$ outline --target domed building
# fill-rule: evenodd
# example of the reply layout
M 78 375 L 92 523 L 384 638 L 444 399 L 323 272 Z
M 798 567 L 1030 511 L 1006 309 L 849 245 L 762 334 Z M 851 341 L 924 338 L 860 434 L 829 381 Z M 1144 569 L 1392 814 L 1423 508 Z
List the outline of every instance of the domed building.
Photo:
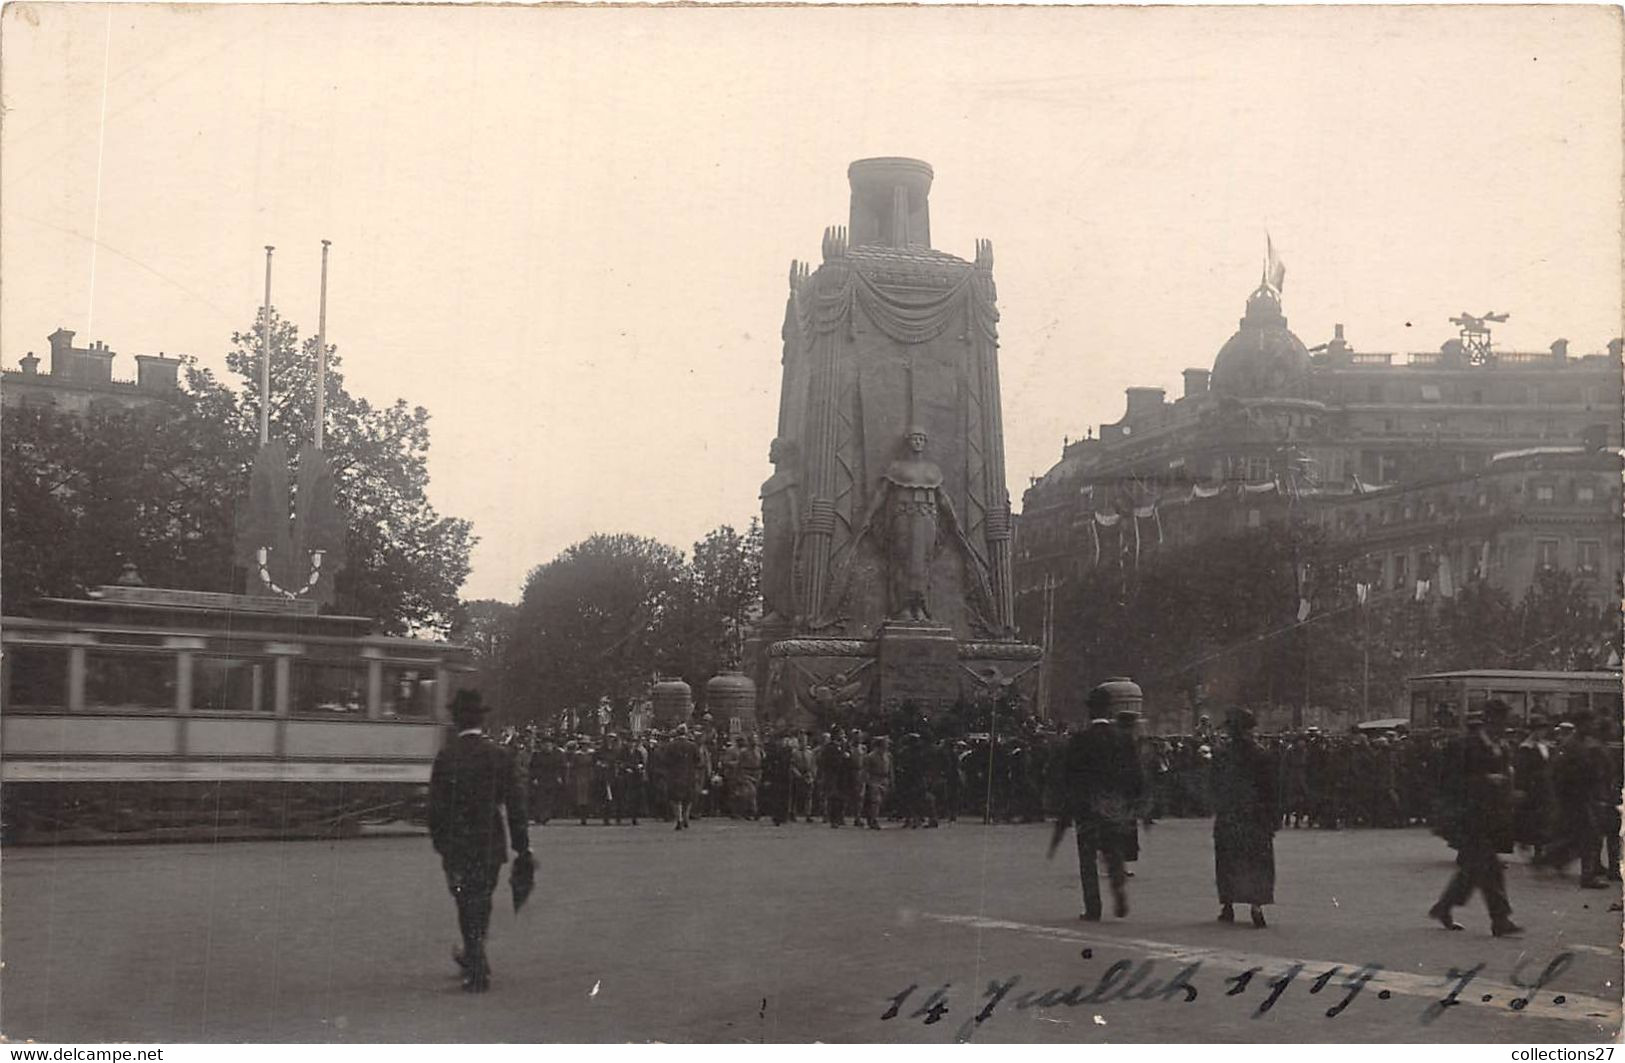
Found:
M 1356 352 L 1338 324 L 1331 339 L 1311 349 L 1288 328 L 1278 275 L 1252 290 L 1238 328 L 1221 346 L 1210 367 L 1185 369 L 1183 394 L 1171 402 L 1162 386 L 1129 387 L 1123 417 L 1064 442 L 1060 460 L 1025 490 L 1012 560 L 1019 631 L 1040 638 L 1057 588 L 1102 568 L 1127 571 L 1157 563 L 1158 557 L 1293 518 L 1319 526 L 1371 594 L 1420 600 L 1450 595 L 1474 580 L 1485 580 L 1519 600 L 1544 568 L 1567 568 L 1597 602 L 1613 599 L 1622 580 L 1620 506 L 1621 340 L 1610 341 L 1602 352 L 1571 356 L 1565 339 L 1537 352 L 1490 350 L 1488 331 L 1452 338 L 1435 351 L 1403 354 Z M 1152 716 L 1169 708 L 1147 690 Z
M 1282 311 L 1280 293 L 1265 281 L 1249 296 L 1238 330 L 1219 351 L 1212 370 L 1211 385 L 1214 394 L 1239 398 L 1308 398 L 1310 393 L 1311 361 L 1306 345 L 1287 327 L 1287 320 Z

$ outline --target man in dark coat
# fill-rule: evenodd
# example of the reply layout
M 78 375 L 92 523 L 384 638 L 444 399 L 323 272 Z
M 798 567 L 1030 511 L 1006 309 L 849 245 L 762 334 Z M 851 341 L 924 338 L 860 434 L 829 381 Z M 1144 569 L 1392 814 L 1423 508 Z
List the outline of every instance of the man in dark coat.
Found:
M 1514 819 L 1516 845 L 1533 848 L 1536 862 L 1540 862 L 1548 838 L 1552 815 L 1551 749 L 1546 740 L 1546 720 L 1540 714 L 1530 714 L 1527 737 L 1513 749 L 1513 761 L 1516 804 Z
M 1482 893 L 1491 918 L 1491 932 L 1498 937 L 1520 933 L 1522 929 L 1511 921 L 1503 867 L 1498 854 L 1513 851 L 1513 802 L 1511 782 L 1511 754 L 1500 737 L 1511 708 L 1497 698 L 1488 700 L 1481 711 L 1470 711 L 1467 717 L 1468 733 L 1445 754 L 1450 760 L 1446 777 L 1457 792 L 1451 795 L 1457 808 L 1470 809 L 1472 813 L 1458 818 L 1451 843 L 1458 851 L 1456 872 L 1428 914 L 1451 931 L 1463 929 L 1452 917 L 1452 909 L 1466 903 L 1475 889 Z
M 1590 734 L 1591 721 L 1588 715 L 1578 715 L 1559 726 L 1560 741 L 1551 771 L 1554 791 L 1553 844 L 1538 862 L 1556 867 L 1564 866 L 1577 857 L 1580 862 L 1581 888 L 1606 889 L 1600 858 L 1603 844 L 1604 824 L 1613 805 L 1609 792 L 1612 774 L 1605 750 Z
M 1137 753 L 1112 723 L 1109 693 L 1098 688 L 1089 694 L 1088 703 L 1092 719 L 1088 727 L 1070 738 L 1065 765 L 1068 811 L 1075 830 L 1084 907 L 1081 919 L 1098 922 L 1102 913 L 1097 862 L 1104 856 L 1117 917 L 1127 916 L 1126 861 L 1138 858 L 1135 811 L 1144 789 Z
M 485 736 L 481 728 L 485 710 L 477 691 L 459 691 L 450 707 L 457 734 L 437 755 L 430 774 L 429 826 L 434 850 L 440 855 L 447 883 L 456 905 L 463 946 L 456 957 L 464 972 L 464 990 L 480 993 L 489 988 L 490 970 L 484 948 L 492 907 L 492 897 L 510 842 L 515 854 L 529 854 L 528 821 L 524 783 L 509 752 Z
M 826 820 L 832 828 L 843 826 L 848 793 L 851 787 L 851 779 L 856 774 L 853 768 L 851 752 L 847 746 L 844 734 L 837 729 L 820 749 L 818 756 L 818 779 L 825 788 Z
M 552 817 L 557 799 L 562 789 L 564 773 L 565 757 L 550 734 L 540 739 L 540 747 L 532 756 L 530 762 L 530 801 L 533 821 L 545 825 Z
M 690 736 L 688 724 L 678 724 L 675 735 L 668 745 L 666 759 L 668 790 L 672 802 L 675 824 L 674 831 L 689 829 L 691 808 L 701 789 L 701 779 L 704 769 L 700 748 Z

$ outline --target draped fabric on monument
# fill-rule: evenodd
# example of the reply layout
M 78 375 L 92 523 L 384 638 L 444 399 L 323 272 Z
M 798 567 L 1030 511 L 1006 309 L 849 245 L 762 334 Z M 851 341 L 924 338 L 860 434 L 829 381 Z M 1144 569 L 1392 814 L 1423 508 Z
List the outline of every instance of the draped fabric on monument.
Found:
M 826 229 L 819 268 L 792 263 L 783 329 L 782 380 L 774 475 L 763 487 L 765 617 L 755 636 L 758 681 L 769 694 L 801 703 L 815 695 L 826 709 L 832 698 L 875 704 L 888 683 L 905 672 L 931 677 L 926 700 L 939 701 L 987 689 L 1009 692 L 1015 676 L 1030 671 L 1037 649 L 1014 642 L 1010 563 L 1011 516 L 1004 466 L 992 245 L 978 240 L 973 262 L 929 246 L 929 166 L 912 159 L 872 159 L 852 164 L 852 225 Z M 918 659 L 891 668 L 881 644 L 903 646 L 905 632 Z M 800 663 L 768 676 L 769 651 Z
M 939 255 L 929 259 L 936 288 L 901 288 L 878 283 L 865 272 L 878 256 L 859 252 L 827 262 L 791 296 L 798 336 L 787 338 L 786 358 L 805 361 L 806 373 L 786 371 L 786 381 L 804 377 L 812 384 L 809 403 L 786 400 L 792 412 L 780 429 L 814 442 L 807 454 L 819 495 L 831 504 L 814 519 L 830 535 L 826 563 L 801 566 L 798 591 L 813 627 L 872 631 L 885 617 L 881 604 L 853 597 L 851 588 L 880 580 L 884 560 L 874 542 L 875 528 L 866 522 L 883 472 L 904 429 L 919 425 L 929 435 L 929 455 L 942 469 L 954 525 L 943 529 L 932 575 L 947 623 L 982 638 L 998 635 L 1011 621 L 998 596 L 998 537 L 988 533 L 1008 529 L 1008 496 L 1003 483 L 1002 427 L 998 423 L 996 295 L 989 267 Z M 819 469 L 820 449 L 827 454 L 827 467 Z

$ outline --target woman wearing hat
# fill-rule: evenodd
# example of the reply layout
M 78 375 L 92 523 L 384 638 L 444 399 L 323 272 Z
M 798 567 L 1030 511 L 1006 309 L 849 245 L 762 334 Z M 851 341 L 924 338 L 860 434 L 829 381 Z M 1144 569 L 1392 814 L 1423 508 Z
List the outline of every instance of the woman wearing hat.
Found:
M 1276 771 L 1271 757 L 1254 739 L 1255 718 L 1248 709 L 1236 708 L 1226 722 L 1229 741 L 1214 760 L 1212 789 L 1215 807 L 1214 837 L 1216 884 L 1221 907 L 1219 922 L 1234 923 L 1234 904 L 1249 904 L 1254 927 L 1266 927 L 1263 906 L 1274 902 L 1275 863 L 1272 838 L 1281 821 L 1277 803 Z

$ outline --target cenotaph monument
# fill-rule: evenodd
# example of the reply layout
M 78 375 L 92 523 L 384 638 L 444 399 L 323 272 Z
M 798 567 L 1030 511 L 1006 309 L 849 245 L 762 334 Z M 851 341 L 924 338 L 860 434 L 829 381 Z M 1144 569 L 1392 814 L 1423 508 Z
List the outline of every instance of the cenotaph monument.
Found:
M 803 726 L 827 723 L 852 710 L 889 709 L 909 702 L 927 715 L 978 699 L 1030 697 L 1040 650 L 1014 638 L 1011 575 L 1011 511 L 1005 476 L 991 243 L 977 240 L 974 262 L 931 248 L 928 201 L 933 169 L 917 159 L 875 158 L 852 163 L 849 223 L 825 230 L 820 267 L 792 262 L 783 331 L 782 380 L 777 434 L 768 452 L 775 473 L 762 485 L 764 615 L 748 644 L 749 669 L 763 696 L 763 715 Z

